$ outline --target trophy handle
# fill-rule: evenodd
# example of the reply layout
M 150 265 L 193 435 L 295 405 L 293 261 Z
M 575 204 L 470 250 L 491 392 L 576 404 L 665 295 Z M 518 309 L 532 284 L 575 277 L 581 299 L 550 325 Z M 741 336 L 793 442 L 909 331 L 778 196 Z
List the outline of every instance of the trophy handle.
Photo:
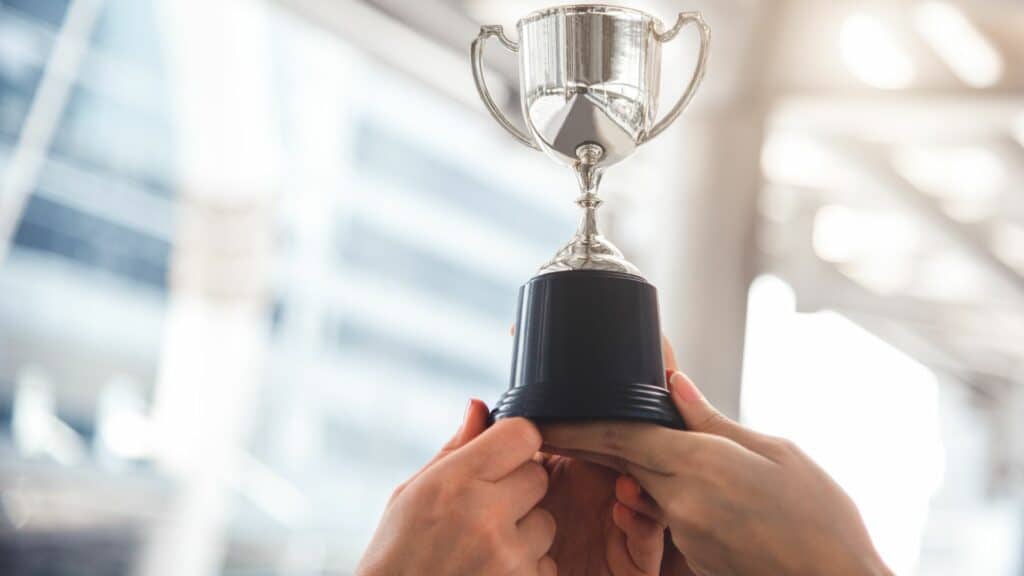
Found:
M 519 52 L 519 45 L 508 38 L 504 33 L 501 25 L 486 25 L 481 27 L 478 37 L 471 44 L 471 55 L 473 74 L 478 93 L 492 116 L 504 129 L 525 145 L 540 151 L 540 148 L 531 137 L 517 128 L 508 120 L 495 103 L 486 85 L 483 68 L 483 51 L 486 39 L 494 35 L 509 50 L 515 53 Z
M 687 23 L 696 23 L 700 34 L 700 45 L 697 64 L 692 77 L 684 92 L 672 108 L 663 119 L 658 122 L 640 139 L 641 144 L 656 137 L 676 119 L 691 101 L 697 89 L 704 78 L 710 39 L 710 30 L 699 12 L 684 12 L 679 14 L 675 25 L 670 29 L 662 33 L 654 31 L 654 38 L 662 43 L 670 42 Z

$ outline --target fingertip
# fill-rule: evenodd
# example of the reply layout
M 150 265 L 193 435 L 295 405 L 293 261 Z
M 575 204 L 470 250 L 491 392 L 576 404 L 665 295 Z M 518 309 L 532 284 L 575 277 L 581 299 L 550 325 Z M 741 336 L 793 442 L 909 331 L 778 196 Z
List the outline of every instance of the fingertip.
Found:
M 642 493 L 642 489 L 636 481 L 631 476 L 625 475 L 621 475 L 616 479 L 615 490 L 616 497 L 620 500 L 631 502 L 637 500 Z
M 613 505 L 612 514 L 613 522 L 621 531 L 625 537 L 625 547 L 634 566 L 644 573 L 656 569 L 660 564 L 663 551 L 663 539 L 664 527 L 650 519 L 630 509 L 619 501 Z
M 632 521 L 634 518 L 635 512 L 621 502 L 617 501 L 613 504 L 612 513 L 613 522 L 619 529 L 628 534 L 632 527 Z
M 492 439 L 488 441 L 497 443 L 496 449 L 506 452 L 511 452 L 524 457 L 520 463 L 533 459 L 536 452 L 540 451 L 542 444 L 542 435 L 534 423 L 522 417 L 504 418 L 495 422 L 484 434 Z
M 487 405 L 481 400 L 475 398 L 471 398 L 466 408 L 463 423 L 458 434 L 459 440 L 459 444 L 464 444 L 469 441 L 478 436 L 487 428 L 488 412 Z
M 500 425 L 504 422 L 516 439 L 520 439 L 535 452 L 540 450 L 543 440 L 541 433 L 535 424 L 526 418 L 517 417 L 503 420 L 498 424 Z
M 671 393 L 687 404 L 704 403 L 706 401 L 703 395 L 697 387 L 686 375 L 679 371 L 673 371 L 669 377 L 668 382 L 669 388 Z
M 661 342 L 664 366 L 670 371 L 678 370 L 678 365 L 672 344 L 666 336 L 662 333 Z
M 704 421 L 709 413 L 714 410 L 694 383 L 683 372 L 673 371 L 667 382 L 668 389 L 673 401 L 684 420 L 690 426 L 697 422 Z
M 543 556 L 538 563 L 538 569 L 537 571 L 539 576 L 557 576 L 557 563 L 549 556 Z

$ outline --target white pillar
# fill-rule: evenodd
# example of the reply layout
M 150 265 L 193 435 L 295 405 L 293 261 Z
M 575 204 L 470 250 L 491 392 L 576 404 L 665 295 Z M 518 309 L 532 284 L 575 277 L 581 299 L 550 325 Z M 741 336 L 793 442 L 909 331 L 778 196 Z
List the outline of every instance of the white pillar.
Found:
M 771 5 L 755 5 L 741 0 L 730 0 L 699 7 L 713 31 L 707 75 L 692 104 L 669 129 L 640 149 L 635 157 L 608 171 L 605 186 L 618 192 L 608 205 L 618 229 L 611 229 L 613 240 L 623 239 L 621 246 L 659 291 L 663 332 L 672 340 L 681 366 L 720 410 L 731 416 L 738 417 L 748 287 L 756 271 L 756 202 L 761 187 L 760 154 L 769 96 L 764 88 L 765 60 L 777 11 Z M 663 48 L 661 114 L 675 100 L 695 61 L 696 37 L 690 30 Z M 667 19 L 679 6 L 664 4 L 661 16 Z
M 224 535 L 231 485 L 237 480 L 253 394 L 263 374 L 267 316 L 267 266 L 271 220 L 268 207 L 278 179 L 276 142 L 268 77 L 267 16 L 264 4 L 250 0 L 165 0 L 161 15 L 174 101 L 179 186 L 178 232 L 175 241 L 167 318 L 154 404 L 154 420 L 157 433 L 157 461 L 173 481 L 173 495 L 148 535 L 139 568 L 147 576 L 180 574 L 209 575 L 220 573 L 225 542 Z
M 639 154 L 628 175 L 614 181 L 617 194 L 612 203 L 626 205 L 614 222 L 626 238 L 623 247 L 659 291 L 663 332 L 672 340 L 681 368 L 695 380 L 707 396 L 723 412 L 736 418 L 738 413 L 748 285 L 756 271 L 755 231 L 757 194 L 761 185 L 759 162 L 763 121 L 760 109 L 728 109 L 687 115 Z

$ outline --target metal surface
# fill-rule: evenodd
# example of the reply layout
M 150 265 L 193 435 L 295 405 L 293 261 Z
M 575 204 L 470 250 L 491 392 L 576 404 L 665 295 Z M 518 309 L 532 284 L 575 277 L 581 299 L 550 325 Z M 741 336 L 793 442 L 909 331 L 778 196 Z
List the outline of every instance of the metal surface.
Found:
M 504 115 L 494 101 L 486 85 L 483 69 L 483 48 L 488 37 L 495 36 L 509 50 L 513 52 L 519 52 L 519 46 L 505 35 L 501 25 L 491 25 L 482 27 L 478 36 L 471 44 L 471 56 L 474 78 L 478 92 L 485 105 L 492 116 L 503 128 L 521 142 L 537 150 L 541 149 L 530 136 L 524 133 L 514 126 Z
M 473 71 L 479 95 L 496 121 L 518 140 L 575 169 L 582 193 L 578 203 L 585 212 L 576 235 L 540 272 L 583 269 L 612 270 L 640 274 L 613 245 L 601 236 L 596 227 L 597 189 L 603 169 L 631 155 L 639 145 L 655 137 L 671 124 L 689 103 L 704 76 L 710 32 L 699 13 L 681 13 L 673 27 L 666 29 L 658 19 L 638 10 L 604 5 L 573 5 L 537 11 L 518 21 L 519 44 L 508 39 L 500 26 L 483 26 L 471 49 Z M 495 35 L 506 48 L 519 54 L 522 111 L 529 135 L 516 128 L 498 108 L 487 89 L 482 70 L 483 41 Z M 701 42 L 694 73 L 682 95 L 661 121 L 656 121 L 661 65 L 661 45 L 672 39 L 689 22 L 698 25 Z
M 597 195 L 597 188 L 600 182 L 603 169 L 599 165 L 603 152 L 602 148 L 595 144 L 584 144 L 577 149 L 578 160 L 576 169 L 581 193 L 576 202 L 583 210 L 577 231 L 573 238 L 557 252 L 551 260 L 539 269 L 538 274 L 571 270 L 599 270 L 624 272 L 640 276 L 640 270 L 627 260 L 619 250 L 599 232 L 596 219 L 596 211 L 603 202 Z

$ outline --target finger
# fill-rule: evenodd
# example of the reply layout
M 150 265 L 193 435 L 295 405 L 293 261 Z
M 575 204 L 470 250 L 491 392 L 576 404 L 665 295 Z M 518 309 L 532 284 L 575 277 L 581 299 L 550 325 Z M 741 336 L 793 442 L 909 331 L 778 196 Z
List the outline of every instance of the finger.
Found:
M 663 551 L 665 527 L 645 516 L 636 513 L 617 501 L 613 506 L 612 512 L 613 522 L 625 535 L 625 544 L 630 557 L 637 568 L 646 573 L 655 572 L 660 565 Z
M 506 477 L 498 481 L 495 486 L 502 498 L 509 502 L 512 518 L 517 520 L 526 516 L 543 498 L 547 491 L 548 485 L 548 475 L 543 466 L 533 461 L 528 461 Z
M 485 403 L 479 399 L 471 398 L 465 410 L 462 424 L 450 440 L 444 444 L 439 452 L 426 464 L 395 490 L 394 495 L 397 496 L 405 487 L 416 479 L 425 471 L 452 452 L 463 446 L 471 440 L 482 433 L 487 428 L 488 409 Z
M 464 415 L 463 424 L 451 440 L 443 446 L 442 450 L 435 458 L 435 460 L 461 447 L 486 430 L 488 417 L 489 413 L 486 404 L 481 400 L 473 398 L 471 399 Z
M 428 468 L 449 454 L 460 448 L 487 429 L 488 409 L 485 403 L 479 399 L 471 398 L 466 409 L 462 424 L 457 432 L 423 468 Z
M 521 519 L 517 525 L 518 532 L 529 558 L 538 560 L 547 554 L 551 547 L 555 537 L 556 527 L 554 517 L 547 511 L 540 508 L 534 508 L 531 512 Z
M 710 404 L 692 381 L 681 372 L 673 372 L 668 381 L 670 394 L 686 425 L 688 430 L 725 437 L 754 452 L 760 452 L 765 445 L 766 438 L 760 434 L 738 424 L 722 414 Z
M 664 540 L 664 551 L 661 568 L 661 574 L 669 574 L 677 576 L 696 576 L 695 572 L 689 564 L 685 556 L 675 546 L 670 533 L 666 530 Z
M 615 495 L 617 501 L 633 511 L 661 524 L 665 524 L 662 511 L 653 499 L 647 494 L 636 480 L 629 476 L 622 475 L 618 478 L 615 485 Z
M 544 451 L 540 454 L 548 454 L 542 463 L 550 462 L 550 458 L 555 456 L 572 458 L 589 462 L 613 469 L 617 470 L 624 474 L 628 473 L 626 463 L 623 459 L 617 457 L 601 454 L 570 449 L 562 449 L 545 444 L 541 447 Z
M 673 372 L 678 371 L 679 368 L 672 344 L 666 336 L 662 333 L 661 341 L 663 361 L 666 371 Z
M 499 421 L 448 458 L 454 466 L 460 466 L 479 479 L 493 482 L 507 475 L 524 463 L 531 460 L 541 446 L 541 436 L 535 425 L 524 418 L 510 418 Z
M 557 566 L 554 560 L 549 556 L 544 556 L 539 560 L 537 571 L 538 576 L 557 576 Z
M 601 454 L 621 460 L 621 464 L 613 467 L 621 471 L 630 472 L 631 465 L 662 474 L 668 474 L 671 467 L 687 450 L 692 448 L 695 440 L 686 433 L 650 424 L 627 422 L 597 422 L 550 425 L 542 428 L 545 445 L 552 450 L 559 452 Z

